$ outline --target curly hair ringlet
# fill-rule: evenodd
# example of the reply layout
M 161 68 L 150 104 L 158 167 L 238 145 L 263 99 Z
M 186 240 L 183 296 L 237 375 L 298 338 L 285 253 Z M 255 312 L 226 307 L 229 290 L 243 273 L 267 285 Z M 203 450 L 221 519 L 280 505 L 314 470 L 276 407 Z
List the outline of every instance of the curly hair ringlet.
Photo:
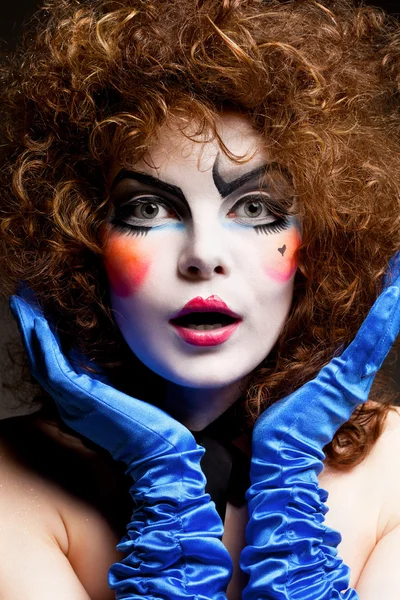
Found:
M 113 320 L 102 258 L 102 237 L 112 209 L 107 193 L 107 173 L 112 159 L 128 165 L 143 157 L 156 131 L 174 114 L 199 125 L 199 131 L 215 134 L 216 118 L 227 106 L 246 115 L 263 138 L 273 159 L 291 173 L 296 193 L 298 217 L 303 226 L 292 311 L 272 354 L 255 370 L 245 396 L 250 424 L 264 408 L 311 379 L 332 356 L 351 341 L 380 289 L 388 261 L 400 245 L 399 208 L 400 186 L 400 30 L 396 21 L 378 9 L 355 5 L 348 0 L 107 0 L 47 0 L 32 22 L 17 52 L 3 60 L 1 100 L 0 245 L 1 275 L 4 293 L 14 293 L 21 279 L 33 289 L 44 310 L 54 319 L 66 351 L 74 346 L 103 368 L 117 387 L 128 391 L 133 367 L 137 371 L 136 384 L 147 390 L 146 369 L 131 354 Z M 383 380 L 377 381 L 370 398 L 378 400 L 359 409 L 326 449 L 327 458 L 338 468 L 347 468 L 363 460 L 380 433 L 393 396 Z

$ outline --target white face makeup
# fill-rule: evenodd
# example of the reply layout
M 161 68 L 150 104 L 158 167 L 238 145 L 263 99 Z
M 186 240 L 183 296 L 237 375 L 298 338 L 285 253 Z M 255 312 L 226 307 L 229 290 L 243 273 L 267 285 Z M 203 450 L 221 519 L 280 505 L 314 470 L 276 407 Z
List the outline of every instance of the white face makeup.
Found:
M 217 142 L 200 143 L 188 140 L 174 124 L 163 127 L 144 161 L 133 165 L 131 171 L 120 171 L 113 182 L 112 197 L 115 209 L 105 250 L 105 264 L 109 280 L 112 305 L 118 325 L 130 348 L 145 365 L 170 382 L 191 388 L 223 388 L 246 377 L 270 352 L 286 320 L 292 299 L 295 264 L 294 254 L 301 240 L 294 219 L 286 214 L 278 195 L 289 187 L 275 165 L 271 164 L 261 149 L 261 138 L 244 117 L 237 115 L 223 115 L 218 132 L 226 145 L 234 154 L 252 157 L 246 164 L 237 164 L 224 155 Z M 191 300 L 190 305 L 179 319 L 172 321 Z

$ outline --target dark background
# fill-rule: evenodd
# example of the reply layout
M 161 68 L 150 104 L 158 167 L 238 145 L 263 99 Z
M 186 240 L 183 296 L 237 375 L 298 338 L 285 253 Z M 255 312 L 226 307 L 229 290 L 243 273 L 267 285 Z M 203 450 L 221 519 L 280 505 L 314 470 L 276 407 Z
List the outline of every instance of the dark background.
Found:
M 0 28 L 0 40 L 7 46 L 13 46 L 18 38 L 21 24 L 32 15 L 35 10 L 42 2 L 39 0 L 7 0 L 7 5 L 1 7 Z M 369 1 L 365 3 L 368 4 L 381 7 L 391 13 L 400 15 L 400 0 L 380 0 L 376 1 Z M 5 4 L 5 0 L 3 0 L 2 4 Z

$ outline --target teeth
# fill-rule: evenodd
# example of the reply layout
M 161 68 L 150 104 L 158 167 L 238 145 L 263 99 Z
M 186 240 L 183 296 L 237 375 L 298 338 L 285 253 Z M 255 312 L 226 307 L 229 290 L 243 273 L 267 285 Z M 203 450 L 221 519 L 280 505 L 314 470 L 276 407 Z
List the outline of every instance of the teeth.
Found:
M 201 325 L 195 324 L 190 324 L 186 325 L 187 328 L 197 330 L 212 330 L 220 328 L 222 328 L 222 324 L 218 323 L 214 324 L 199 324 Z

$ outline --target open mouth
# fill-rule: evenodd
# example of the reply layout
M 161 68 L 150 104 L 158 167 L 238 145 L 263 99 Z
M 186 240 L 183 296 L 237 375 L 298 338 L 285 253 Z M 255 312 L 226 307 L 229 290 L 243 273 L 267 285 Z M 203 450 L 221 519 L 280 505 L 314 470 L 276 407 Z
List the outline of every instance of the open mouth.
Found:
M 209 331 L 223 328 L 238 322 L 240 320 L 217 311 L 215 312 L 192 312 L 180 317 L 170 320 L 171 324 L 189 329 L 201 331 Z

